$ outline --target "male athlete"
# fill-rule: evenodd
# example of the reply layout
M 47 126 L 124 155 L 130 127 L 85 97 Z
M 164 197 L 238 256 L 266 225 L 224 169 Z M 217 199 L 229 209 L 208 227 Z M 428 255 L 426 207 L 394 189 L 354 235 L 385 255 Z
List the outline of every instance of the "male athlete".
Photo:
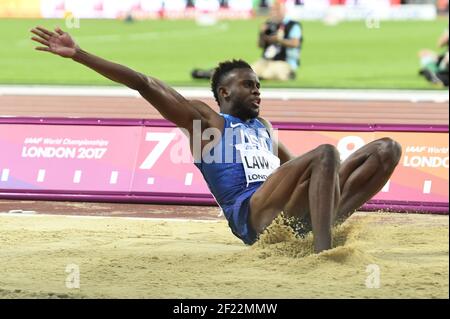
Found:
M 49 52 L 85 65 L 107 78 L 137 91 L 160 112 L 163 117 L 188 133 L 191 148 L 196 162 L 218 203 L 222 207 L 232 232 L 245 243 L 250 245 L 256 242 L 258 237 L 281 212 L 310 222 L 314 237 L 314 248 L 316 253 L 332 248 L 332 225 L 344 220 L 382 189 L 392 174 L 401 157 L 401 146 L 388 137 L 372 142 L 357 151 L 341 164 L 336 148 L 331 145 L 322 145 L 299 157 L 292 156 L 285 146 L 273 139 L 271 124 L 259 116 L 261 103 L 259 79 L 247 63 L 240 60 L 226 61 L 217 67 L 212 80 L 212 90 L 222 113 L 217 113 L 204 103 L 196 100 L 188 100 L 159 80 L 93 55 L 81 49 L 67 33 L 57 27 L 53 32 L 39 26 L 30 31 L 35 35 L 31 38 L 42 45 L 37 50 Z M 208 157 L 227 149 L 230 139 L 223 134 L 217 139 L 202 140 L 203 132 L 233 132 L 231 161 L 211 161 Z M 194 149 L 199 142 L 202 150 L 201 157 Z M 278 149 L 278 158 L 273 154 Z M 214 147 L 209 144 L 216 140 Z

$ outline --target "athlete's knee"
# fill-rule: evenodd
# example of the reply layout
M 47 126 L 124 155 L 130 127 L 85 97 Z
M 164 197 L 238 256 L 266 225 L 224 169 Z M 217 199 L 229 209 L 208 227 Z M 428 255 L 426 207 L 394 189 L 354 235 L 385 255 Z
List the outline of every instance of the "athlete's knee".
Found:
M 318 162 L 322 165 L 320 166 L 324 166 L 328 168 L 335 168 L 339 166 L 340 162 L 340 156 L 338 151 L 336 147 L 330 144 L 324 144 L 316 148 Z
M 378 150 L 377 154 L 385 170 L 391 170 L 397 166 L 401 158 L 402 152 L 402 148 L 400 144 L 394 140 L 386 137 L 378 140 Z

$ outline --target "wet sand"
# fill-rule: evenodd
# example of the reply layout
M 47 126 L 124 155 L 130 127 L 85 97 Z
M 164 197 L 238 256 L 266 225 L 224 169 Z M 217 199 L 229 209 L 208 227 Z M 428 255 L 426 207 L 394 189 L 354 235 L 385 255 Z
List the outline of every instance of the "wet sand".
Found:
M 254 247 L 247 247 L 232 235 L 225 221 L 221 220 L 209 222 L 131 218 L 0 214 L 0 298 L 284 298 L 449 298 L 449 216 L 359 213 L 335 230 L 335 249 L 316 255 L 312 254 L 312 238 L 299 239 L 277 224 Z M 75 278 L 74 265 L 80 269 L 80 289 L 68 289 L 65 280 Z

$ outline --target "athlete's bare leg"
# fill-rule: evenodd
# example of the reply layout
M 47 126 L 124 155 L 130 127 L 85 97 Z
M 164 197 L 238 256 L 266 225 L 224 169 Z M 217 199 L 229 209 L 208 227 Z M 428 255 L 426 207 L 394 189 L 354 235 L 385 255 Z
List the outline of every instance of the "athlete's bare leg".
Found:
M 368 144 L 353 154 L 346 160 L 342 164 L 339 173 L 341 197 L 337 214 L 337 221 L 341 222 L 345 220 L 364 204 L 380 191 L 389 180 L 400 160 L 402 152 L 400 144 L 388 138 L 384 138 Z
M 365 146 L 353 154 L 339 167 L 339 157 L 336 149 L 332 146 L 323 145 L 308 153 L 283 165 L 271 176 L 255 194 L 250 201 L 250 222 L 255 231 L 261 233 L 282 210 L 289 216 L 303 217 L 308 213 L 311 219 L 315 251 L 319 252 L 332 248 L 331 227 L 335 222 L 345 220 L 357 209 L 382 189 L 392 174 L 401 157 L 401 146 L 391 139 L 385 138 L 373 142 Z
M 339 165 L 339 153 L 333 145 L 323 145 L 310 152 L 285 164 L 272 174 L 250 200 L 250 224 L 257 233 L 261 233 L 273 220 L 282 211 L 289 215 L 301 217 L 310 211 L 314 238 L 315 252 L 331 249 L 331 229 L 339 201 L 339 194 L 336 190 L 339 185 L 338 177 Z M 303 205 L 298 205 L 299 201 Z

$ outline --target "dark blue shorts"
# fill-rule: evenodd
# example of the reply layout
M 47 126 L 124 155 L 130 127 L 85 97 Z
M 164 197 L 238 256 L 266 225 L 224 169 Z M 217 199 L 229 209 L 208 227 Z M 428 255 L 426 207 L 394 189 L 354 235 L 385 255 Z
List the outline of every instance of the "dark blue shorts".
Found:
M 241 239 L 244 243 L 248 245 L 252 245 L 256 242 L 258 238 L 258 234 L 254 231 L 250 225 L 249 214 L 250 216 L 250 201 L 253 194 L 257 191 L 259 187 L 255 187 L 247 190 L 239 196 L 236 200 L 234 205 L 229 208 L 224 210 L 226 216 L 228 220 L 229 225 L 234 235 Z

